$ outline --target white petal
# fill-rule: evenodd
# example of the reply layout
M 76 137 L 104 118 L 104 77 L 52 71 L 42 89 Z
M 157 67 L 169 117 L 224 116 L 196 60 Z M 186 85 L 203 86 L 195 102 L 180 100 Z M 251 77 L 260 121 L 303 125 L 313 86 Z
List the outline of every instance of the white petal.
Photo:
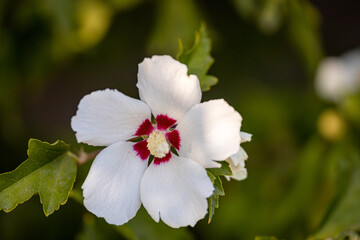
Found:
M 232 168 L 231 169 L 233 173 L 233 175 L 231 177 L 232 179 L 240 181 L 246 179 L 247 177 L 247 170 L 246 168 L 239 165 L 240 166 L 235 166 Z
M 241 143 L 248 142 L 250 142 L 252 138 L 252 134 L 251 134 L 244 132 L 240 132 Z
M 222 99 L 219 100 L 214 100 L 195 105 L 184 117 L 178 124 L 177 129 L 179 131 L 181 140 L 181 146 L 179 152 L 180 156 L 192 159 L 196 161 L 206 168 L 211 167 L 219 167 L 219 164 L 211 160 L 221 161 L 236 153 L 239 149 L 240 141 L 240 137 L 239 133 L 242 119 L 239 113 L 236 111 Z
M 240 146 L 238 152 L 234 154 L 230 157 L 234 165 L 237 166 L 240 164 L 240 165 L 245 166 L 244 160 L 248 159 L 248 156 L 244 149 Z
M 237 181 L 243 180 L 247 178 L 247 170 L 245 167 L 245 159 L 242 159 L 236 166 L 234 163 L 233 158 L 229 158 L 225 161 L 229 162 L 229 166 L 233 174 L 234 175 L 230 176 L 225 176 L 228 181 L 229 181 L 231 176 L 232 179 L 239 180 Z
M 235 171 L 234 172 L 232 177 L 235 181 L 236 180 L 240 181 L 246 179 L 247 177 L 247 169 L 245 168 L 240 168 L 240 167 Z
M 158 165 L 151 164 L 145 172 L 141 181 L 141 199 L 145 208 L 154 220 L 158 222 L 160 218 L 168 225 L 174 228 L 190 225 L 194 226 L 198 220 L 203 219 L 207 212 L 207 198 L 212 195 L 214 188 L 204 168 L 194 161 L 173 155 L 171 159 L 167 162 L 162 163 Z
M 170 117 L 178 120 L 193 106 L 201 102 L 201 91 L 198 78 L 194 75 L 187 76 L 187 66 L 175 60 L 169 56 L 154 56 L 151 58 L 145 58 L 143 62 L 139 64 L 138 77 L 138 81 L 137 86 L 139 90 L 140 99 L 145 102 L 150 106 L 152 112 L 155 116 L 159 114 L 166 114 Z
M 133 218 L 141 205 L 140 196 L 140 184 L 141 178 L 147 166 L 147 161 L 141 160 L 133 149 L 133 143 L 127 142 L 118 142 L 107 147 L 97 156 L 92 165 L 88 175 L 82 187 L 84 198 L 84 204 L 87 209 L 98 217 L 103 217 L 109 224 L 121 225 Z
M 141 101 L 127 96 L 116 90 L 111 90 L 107 89 L 105 90 L 92 92 L 92 93 L 83 97 L 79 104 L 77 114 L 72 118 L 71 125 L 72 129 L 75 131 L 78 142 L 82 142 L 97 146 L 107 146 L 113 143 L 130 139 L 135 133 L 140 124 L 147 118 L 151 118 L 151 113 L 149 107 Z

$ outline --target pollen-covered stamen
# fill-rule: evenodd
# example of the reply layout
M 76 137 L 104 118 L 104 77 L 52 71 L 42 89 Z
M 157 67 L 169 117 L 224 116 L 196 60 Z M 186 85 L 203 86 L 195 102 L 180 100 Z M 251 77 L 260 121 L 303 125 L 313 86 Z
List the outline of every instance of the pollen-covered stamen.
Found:
M 147 140 L 147 147 L 152 155 L 157 158 L 162 158 L 164 157 L 169 153 L 170 147 L 164 135 L 161 131 L 155 130 L 150 134 L 148 139 Z

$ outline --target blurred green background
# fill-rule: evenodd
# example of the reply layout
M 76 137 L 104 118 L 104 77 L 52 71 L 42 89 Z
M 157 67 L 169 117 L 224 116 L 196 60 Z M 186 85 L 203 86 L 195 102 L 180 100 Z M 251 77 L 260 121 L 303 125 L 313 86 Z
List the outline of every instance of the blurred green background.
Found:
M 1 153 L 0 172 L 11 171 L 26 159 L 27 140 L 32 137 L 50 142 L 60 139 L 75 145 L 76 141 L 70 126 L 70 119 L 75 113 L 80 99 L 86 94 L 98 89 L 115 88 L 127 95 L 138 98 L 136 83 L 137 66 L 144 58 L 156 54 L 167 54 L 175 56 L 178 50 L 178 40 L 182 39 L 186 46 L 191 46 L 195 33 L 204 21 L 212 39 L 215 62 L 209 73 L 219 78 L 219 83 L 203 95 L 203 101 L 222 97 L 238 110 L 244 119 L 242 130 L 253 134 L 253 141 L 243 145 L 249 156 L 247 163 L 248 178 L 243 182 L 224 181 L 226 196 L 220 198 L 220 204 L 210 225 L 204 219 L 193 228 L 174 230 L 161 224 L 155 224 L 144 209 L 127 225 L 115 228 L 94 217 L 72 198 L 54 214 L 44 217 L 38 195 L 9 213 L 0 212 L 0 239 L 230 239 L 252 239 L 256 236 L 275 236 L 281 239 L 305 239 L 310 236 L 319 237 L 355 237 L 360 227 L 360 192 L 359 153 L 360 103 L 358 96 L 354 96 L 344 104 L 336 104 L 323 101 L 315 94 L 314 78 L 318 64 L 324 56 L 338 56 L 360 45 L 360 1 L 292 0 L 75 0 L 1 0 L 0 5 L 0 149 Z M 340 120 L 342 127 L 335 137 L 327 135 L 326 115 Z M 79 187 L 86 174 L 88 166 L 81 166 L 75 187 Z

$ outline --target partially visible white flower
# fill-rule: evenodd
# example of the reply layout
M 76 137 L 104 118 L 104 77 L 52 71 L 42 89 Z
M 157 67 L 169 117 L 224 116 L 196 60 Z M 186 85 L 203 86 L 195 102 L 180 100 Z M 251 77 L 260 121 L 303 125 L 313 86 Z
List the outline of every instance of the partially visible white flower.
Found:
M 329 57 L 324 59 L 320 64 L 317 71 L 315 82 L 317 92 L 319 96 L 325 100 L 329 100 L 337 102 L 343 99 L 346 95 L 354 93 L 360 90 L 360 49 L 357 49 L 347 53 L 340 57 Z
M 244 149 L 240 146 L 239 151 L 227 159 L 226 160 L 229 164 L 229 166 L 233 174 L 232 176 L 225 176 L 227 180 L 230 180 L 230 178 L 240 181 L 246 179 L 247 177 L 247 170 L 245 167 L 245 162 L 248 158 L 248 156 Z M 251 142 L 252 135 L 248 133 L 242 132 L 240 132 L 240 135 L 241 143 L 247 142 Z

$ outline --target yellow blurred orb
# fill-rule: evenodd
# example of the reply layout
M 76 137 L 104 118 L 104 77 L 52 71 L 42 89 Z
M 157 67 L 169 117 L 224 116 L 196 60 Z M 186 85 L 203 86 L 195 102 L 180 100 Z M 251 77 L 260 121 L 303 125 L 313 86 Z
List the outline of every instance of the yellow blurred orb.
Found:
M 110 7 L 101 1 L 95 0 L 90 0 L 86 1 L 79 1 L 78 4 L 77 19 L 78 17 L 78 30 L 76 36 L 77 36 L 78 44 L 77 46 L 80 51 L 96 45 L 101 41 L 107 32 L 110 25 L 111 20 L 113 13 Z
M 334 141 L 342 139 L 344 137 L 346 130 L 346 124 L 344 120 L 337 111 L 333 110 L 325 110 L 320 116 L 318 120 L 318 124 L 317 125 L 319 133 L 325 138 L 329 140 Z

